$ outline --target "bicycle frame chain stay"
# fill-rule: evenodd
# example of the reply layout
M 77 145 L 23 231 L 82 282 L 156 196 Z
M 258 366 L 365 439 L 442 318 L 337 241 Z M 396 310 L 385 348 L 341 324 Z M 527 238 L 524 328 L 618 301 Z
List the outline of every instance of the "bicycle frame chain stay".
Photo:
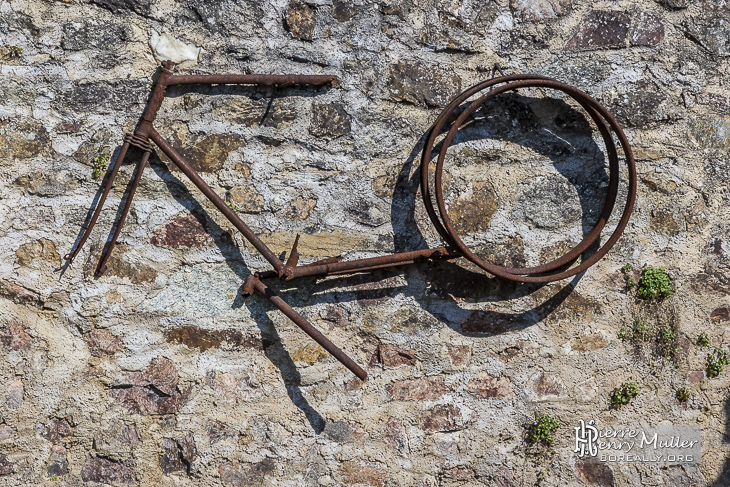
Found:
M 261 281 L 275 277 L 286 281 L 303 277 L 317 277 L 353 273 L 422 262 L 466 257 L 487 271 L 505 279 L 523 282 L 548 282 L 564 278 L 574 270 L 545 274 L 572 262 L 599 237 L 605 221 L 612 211 L 618 182 L 618 161 L 616 148 L 609 131 L 618 134 L 629 168 L 629 194 L 625 211 L 619 226 L 601 252 L 586 268 L 602 257 L 621 235 L 632 209 L 636 191 L 636 171 L 628 142 L 613 118 L 600 104 L 580 91 L 548 78 L 531 75 L 503 76 L 474 86 L 457 97 L 443 112 L 430 131 L 421 162 L 421 182 L 423 199 L 430 219 L 446 243 L 443 247 L 396 253 L 372 258 L 344 261 L 338 256 L 298 266 L 298 234 L 286 264 L 252 231 L 224 201 L 154 128 L 153 123 L 169 86 L 199 84 L 205 85 L 228 84 L 241 84 L 284 87 L 292 85 L 337 86 L 337 77 L 333 75 L 173 75 L 174 62 L 165 61 L 141 118 L 133 134 L 127 134 L 89 223 L 73 251 L 64 257 L 70 264 L 87 240 L 97 220 L 122 163 L 131 145 L 144 152 L 134 172 L 134 178 L 122 211 L 117 218 L 113 236 L 102 251 L 95 277 L 103 274 L 131 206 L 132 200 L 153 149 L 152 141 L 235 227 L 272 266 L 273 270 L 248 275 L 241 294 L 250 295 L 255 291 L 263 296 L 358 377 L 364 381 L 368 377 L 364 370 Z M 456 122 L 442 147 L 436 174 L 436 197 L 441 215 L 437 216 L 434 210 L 427 178 L 434 140 L 454 110 L 475 93 L 498 83 L 507 83 L 499 88 L 499 92 L 507 91 L 511 83 L 520 86 L 545 86 L 562 90 L 574 98 L 588 111 L 604 137 L 611 165 L 611 182 L 601 218 L 579 246 L 568 255 L 537 268 L 516 269 L 499 267 L 482 261 L 466 248 L 452 226 L 444 207 L 440 177 L 445 152 L 462 117 Z M 495 94 L 477 99 L 467 110 L 473 109 Z

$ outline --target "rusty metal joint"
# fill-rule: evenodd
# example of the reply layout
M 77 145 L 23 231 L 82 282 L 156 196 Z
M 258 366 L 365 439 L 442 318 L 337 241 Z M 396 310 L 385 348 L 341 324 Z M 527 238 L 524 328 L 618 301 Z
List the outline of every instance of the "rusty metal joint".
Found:
M 138 148 L 146 152 L 153 152 L 153 146 L 149 143 L 147 139 L 135 134 L 126 133 L 123 138 L 124 142 L 128 142 L 129 144 Z
M 259 278 L 258 273 L 247 276 L 241 291 L 241 296 L 248 297 L 252 295 L 255 289 L 255 283 Z

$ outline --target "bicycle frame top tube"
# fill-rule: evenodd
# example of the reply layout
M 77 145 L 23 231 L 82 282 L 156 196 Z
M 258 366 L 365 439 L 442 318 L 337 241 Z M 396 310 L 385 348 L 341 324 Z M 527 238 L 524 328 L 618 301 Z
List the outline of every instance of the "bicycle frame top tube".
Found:
M 173 75 L 172 70 L 176 64 L 171 61 L 163 61 L 161 72 L 152 94 L 142 115 L 142 121 L 136 132 L 137 135 L 149 135 L 147 131 L 142 125 L 146 122 L 153 122 L 164 98 L 167 87 L 178 85 L 203 84 L 207 85 L 228 84 L 275 86 L 303 85 L 322 86 L 329 84 L 336 85 L 338 78 L 334 75 L 272 75 L 248 74 L 226 75 Z

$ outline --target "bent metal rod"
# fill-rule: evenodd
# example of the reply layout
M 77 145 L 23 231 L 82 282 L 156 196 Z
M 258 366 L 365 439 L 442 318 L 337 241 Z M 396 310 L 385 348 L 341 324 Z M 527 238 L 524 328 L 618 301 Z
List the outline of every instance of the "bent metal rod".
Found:
M 636 197 L 636 167 L 629 142 L 613 116 L 593 98 L 579 90 L 547 77 L 525 74 L 498 77 L 473 86 L 459 95 L 446 107 L 430 130 L 421 158 L 421 182 L 423 201 L 430 219 L 446 244 L 442 247 L 389 254 L 377 257 L 347 261 L 338 256 L 298 266 L 297 236 L 287 261 L 283 262 L 269 248 L 207 184 L 187 162 L 154 128 L 153 123 L 169 86 L 234 84 L 272 86 L 310 85 L 315 87 L 337 84 L 337 76 L 330 75 L 173 75 L 174 62 L 165 61 L 141 118 L 133 134 L 127 134 L 90 221 L 74 249 L 64 257 L 70 264 L 87 240 L 98 218 L 121 165 L 131 145 L 142 150 L 143 154 L 136 168 L 132 184 L 112 237 L 103 251 L 95 275 L 102 275 L 121 231 L 143 172 L 155 144 L 242 234 L 271 265 L 273 270 L 248 275 L 241 292 L 247 296 L 257 291 L 358 377 L 366 381 L 367 373 L 264 283 L 264 279 L 277 278 L 287 281 L 298 278 L 346 274 L 422 262 L 465 257 L 486 271 L 501 278 L 519 282 L 545 283 L 567 278 L 584 271 L 605 255 L 616 242 L 627 225 Z M 503 92 L 528 87 L 549 88 L 564 92 L 582 106 L 596 125 L 604 141 L 609 161 L 609 185 L 603 208 L 594 227 L 575 248 L 553 261 L 534 267 L 519 268 L 499 266 L 479 258 L 465 245 L 454 229 L 443 198 L 442 177 L 446 152 L 457 130 L 471 113 L 484 103 Z M 619 157 L 613 134 L 619 139 L 628 173 L 628 196 L 618 226 L 599 250 L 576 266 L 565 269 L 597 240 L 612 213 L 618 192 L 619 174 Z M 436 138 L 448 129 L 436 161 L 433 192 L 428 179 Z M 486 89 L 490 90 L 475 99 L 456 117 L 457 108 Z

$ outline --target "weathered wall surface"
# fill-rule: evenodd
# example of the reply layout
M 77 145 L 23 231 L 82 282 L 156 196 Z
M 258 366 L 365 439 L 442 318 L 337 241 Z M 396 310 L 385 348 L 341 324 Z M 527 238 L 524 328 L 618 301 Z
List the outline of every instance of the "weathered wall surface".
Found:
M 431 0 L 333 2 L 158 0 L 3 0 L 0 4 L 0 346 L 0 485 L 402 485 L 729 485 L 729 374 L 704 378 L 705 350 L 693 344 L 699 332 L 708 332 L 716 346 L 726 342 L 730 315 L 730 190 L 728 186 L 730 7 L 725 1 Z M 463 262 L 411 267 L 344 278 L 271 285 L 369 372 L 370 380 L 362 384 L 262 299 L 238 296 L 244 278 L 266 264 L 171 163 L 152 157 L 105 277 L 92 276 L 134 164 L 125 164 L 88 245 L 69 268 L 61 261 L 79 235 L 102 182 L 93 178 L 92 161 L 101 151 L 114 152 L 138 120 L 157 66 L 147 44 L 154 29 L 203 48 L 199 64 L 183 73 L 326 73 L 340 77 L 339 88 L 170 88 L 157 126 L 277 253 L 288 251 L 298 232 L 303 262 L 341 254 L 350 258 L 440 244 L 420 205 L 415 167 L 426 130 L 455 93 L 496 73 L 531 72 L 551 76 L 588 92 L 615 112 L 637 152 L 639 179 L 637 209 L 626 232 L 610 254 L 581 277 L 543 287 L 519 286 L 494 279 Z M 575 244 L 601 208 L 607 179 L 600 140 L 573 105 L 542 90 L 523 90 L 492 104 L 464 129 L 450 153 L 446 182 L 448 203 L 460 228 L 484 254 L 502 264 L 535 265 Z M 698 468 L 582 463 L 571 452 L 578 418 L 608 424 L 701 424 L 704 456 Z M 625 263 L 664 265 L 678 287 L 674 297 L 651 307 L 636 300 L 620 270 Z M 637 318 L 678 330 L 680 351 L 673 361 L 659 357 L 653 345 L 619 340 L 617 331 Z M 536 413 L 559 418 L 554 456 L 525 454 L 521 436 Z M 630 379 L 639 383 L 640 396 L 619 411 L 608 409 L 611 390 Z M 681 385 L 692 391 L 687 405 L 673 399 Z

